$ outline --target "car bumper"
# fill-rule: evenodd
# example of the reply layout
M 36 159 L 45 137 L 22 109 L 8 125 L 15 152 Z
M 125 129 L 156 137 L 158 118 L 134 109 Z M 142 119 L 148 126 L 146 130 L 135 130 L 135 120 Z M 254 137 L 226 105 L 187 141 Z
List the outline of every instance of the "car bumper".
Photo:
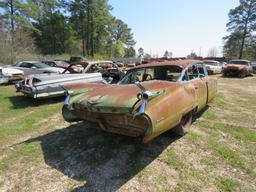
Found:
M 122 135 L 130 136 L 133 137 L 144 136 L 147 130 L 148 129 L 149 129 L 151 125 L 151 121 L 150 120 L 147 116 L 143 115 L 144 116 L 134 117 L 133 115 L 129 114 L 121 114 L 107 113 L 103 113 L 91 112 L 85 109 L 83 109 L 73 108 L 67 105 L 64 105 L 62 110 L 62 114 L 64 119 L 69 122 L 81 121 L 82 120 L 86 122 L 95 123 L 98 125 L 97 128 L 105 131 Z
M 53 88 L 45 87 L 39 87 L 17 84 L 15 86 L 18 92 L 20 92 L 27 96 L 32 97 L 36 99 L 37 98 L 49 98 L 53 97 L 64 96 L 65 94 L 65 90 L 63 88 L 59 87 L 51 87 Z
M 0 84 L 4 84 L 9 82 L 10 78 L 11 77 L 1 76 L 0 77 Z

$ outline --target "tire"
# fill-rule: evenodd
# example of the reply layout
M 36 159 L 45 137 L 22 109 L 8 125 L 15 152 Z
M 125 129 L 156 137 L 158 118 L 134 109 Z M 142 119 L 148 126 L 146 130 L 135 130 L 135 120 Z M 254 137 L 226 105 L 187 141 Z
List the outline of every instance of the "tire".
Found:
M 185 134 L 189 132 L 191 124 L 192 124 L 193 117 L 193 113 L 191 112 L 188 113 L 182 117 L 182 118 L 179 125 L 172 129 L 174 133 L 180 136 L 184 136 Z

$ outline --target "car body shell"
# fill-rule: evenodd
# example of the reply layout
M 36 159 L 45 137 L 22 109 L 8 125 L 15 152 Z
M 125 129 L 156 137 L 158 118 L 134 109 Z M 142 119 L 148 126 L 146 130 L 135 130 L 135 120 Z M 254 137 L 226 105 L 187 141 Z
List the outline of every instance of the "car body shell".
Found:
M 209 75 L 220 74 L 222 71 L 222 65 L 217 61 L 209 60 L 205 60 L 204 63 L 206 67 L 207 71 Z
M 42 74 L 45 73 L 60 73 L 64 72 L 65 69 L 57 67 L 52 67 L 48 65 L 44 64 L 43 65 L 45 66 L 41 67 L 37 67 L 37 64 L 42 64 L 42 62 L 38 61 L 22 61 L 13 66 L 13 68 L 21 70 L 24 72 L 24 75 Z
M 197 112 L 204 108 L 217 94 L 217 79 L 213 77 L 209 77 L 203 63 L 199 61 L 188 60 L 182 61 L 173 61 L 158 63 L 154 63 L 138 66 L 127 72 L 126 76 L 138 69 L 143 69 L 158 67 L 171 67 L 175 66 L 181 70 L 180 76 L 176 82 L 172 82 L 167 80 L 149 80 L 138 83 L 124 84 L 120 83 L 111 85 L 93 84 L 73 84 L 66 87 L 69 94 L 63 107 L 63 116 L 65 120 L 70 122 L 82 120 L 98 124 L 98 128 L 111 132 L 134 137 L 143 136 L 143 142 L 147 142 L 164 132 L 178 125 L 184 115 L 190 112 Z M 191 67 L 198 65 L 202 66 L 204 72 L 204 76 L 199 74 L 197 77 L 185 80 L 183 78 L 187 76 L 187 72 Z
M 247 60 L 233 60 L 231 61 L 223 67 L 222 72 L 223 76 L 235 76 L 244 77 L 252 74 L 253 70 L 252 65 L 251 67 L 251 62 Z M 241 64 L 238 63 L 242 62 L 241 63 Z
M 251 63 L 251 65 L 253 69 L 253 73 L 256 73 L 256 62 L 255 61 Z
M 20 81 L 24 79 L 24 72 L 22 70 L 16 69 L 9 67 L 3 65 L 3 66 L 0 67 L 0 84 L 9 83 L 14 83 Z
M 15 85 L 17 90 L 17 91 L 21 92 L 25 95 L 30 97 L 37 98 L 57 97 L 65 95 L 65 90 L 64 85 L 66 86 L 73 83 L 90 83 L 92 82 L 97 83 L 101 83 L 105 84 L 106 82 L 102 77 L 103 72 L 98 69 L 96 65 L 110 65 L 111 70 L 112 65 L 112 61 L 94 61 L 92 62 L 81 62 L 70 64 L 70 67 L 66 68 L 63 74 L 44 74 L 30 75 L 25 78 L 25 80 Z M 69 69 L 77 65 L 84 67 L 81 73 L 77 73 L 71 74 L 69 73 Z
M 67 69 L 68 68 L 68 71 L 71 73 L 81 73 L 82 69 L 83 70 L 82 66 L 74 65 L 72 67 L 68 67 L 71 65 L 70 64 L 64 61 L 59 60 L 56 60 L 52 61 L 42 61 L 42 63 L 44 63 L 52 67 L 56 67 L 64 69 Z

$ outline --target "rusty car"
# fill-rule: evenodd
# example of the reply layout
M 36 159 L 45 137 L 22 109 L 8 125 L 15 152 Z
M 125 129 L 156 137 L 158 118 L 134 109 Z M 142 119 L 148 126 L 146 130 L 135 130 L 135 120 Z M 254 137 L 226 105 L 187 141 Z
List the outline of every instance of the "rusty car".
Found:
M 51 73 L 61 73 L 66 69 L 64 69 L 57 67 L 52 67 L 46 64 L 41 62 L 42 61 L 22 61 L 12 66 L 12 67 L 16 69 L 22 70 L 24 73 L 24 75 L 40 74 Z
M 253 71 L 253 69 L 251 65 L 251 62 L 247 60 L 232 60 L 228 62 L 229 63 L 225 65 L 222 70 L 222 75 L 227 77 L 228 76 L 235 76 L 243 78 L 244 77 L 251 75 Z
M 55 97 L 64 96 L 65 90 L 62 86 L 74 83 L 80 83 L 91 82 L 102 83 L 106 84 L 107 83 L 111 83 L 117 81 L 121 78 L 122 74 L 118 69 L 114 68 L 115 65 L 110 61 L 84 61 L 76 63 L 71 64 L 62 74 L 45 74 L 31 75 L 27 76 L 24 80 L 20 82 L 15 85 L 17 92 L 22 92 L 24 95 L 35 98 L 40 98 Z M 73 66 L 78 65 L 83 67 L 82 73 L 77 73 L 71 74 L 69 69 L 75 67 Z
M 202 110 L 217 94 L 217 78 L 208 76 L 206 69 L 203 62 L 194 60 L 177 60 L 158 63 L 153 63 L 137 66 L 129 70 L 118 84 L 71 84 L 65 87 L 67 96 L 64 103 L 62 111 L 63 118 L 68 122 L 84 121 L 86 123 L 96 123 L 98 128 L 110 132 L 135 137 L 139 137 L 145 143 L 156 137 L 167 130 L 172 129 L 176 134 L 183 135 L 187 133 L 192 122 L 192 119 L 196 113 Z
M 24 79 L 24 72 L 18 69 L 10 68 L 12 67 L 5 65 L 1 65 L 0 63 L 0 84 L 11 83 L 15 83 Z
M 206 67 L 208 74 L 209 75 L 220 74 L 222 71 L 222 64 L 220 62 L 212 60 L 205 60 L 203 61 Z

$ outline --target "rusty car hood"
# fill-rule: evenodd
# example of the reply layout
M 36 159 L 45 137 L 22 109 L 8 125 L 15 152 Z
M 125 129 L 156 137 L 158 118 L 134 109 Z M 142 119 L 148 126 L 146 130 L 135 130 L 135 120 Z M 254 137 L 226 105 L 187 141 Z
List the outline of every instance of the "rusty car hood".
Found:
M 247 67 L 244 65 L 232 64 L 228 64 L 223 67 L 226 69 L 230 69 L 241 70 Z
M 110 85 L 102 85 L 98 87 L 90 89 L 87 85 L 87 90 L 90 91 L 81 94 L 73 101 L 76 105 L 87 106 L 88 102 L 98 109 L 101 108 L 111 108 L 113 113 L 120 109 L 127 109 L 122 112 L 124 112 L 131 109 L 138 100 L 137 94 L 141 92 L 141 89 L 135 84 L 125 84 L 127 85 L 119 84 L 114 84 Z M 159 95 L 171 89 L 174 89 L 180 86 L 178 83 L 154 80 L 150 81 L 141 83 L 141 84 L 146 90 L 151 92 L 154 94 Z

